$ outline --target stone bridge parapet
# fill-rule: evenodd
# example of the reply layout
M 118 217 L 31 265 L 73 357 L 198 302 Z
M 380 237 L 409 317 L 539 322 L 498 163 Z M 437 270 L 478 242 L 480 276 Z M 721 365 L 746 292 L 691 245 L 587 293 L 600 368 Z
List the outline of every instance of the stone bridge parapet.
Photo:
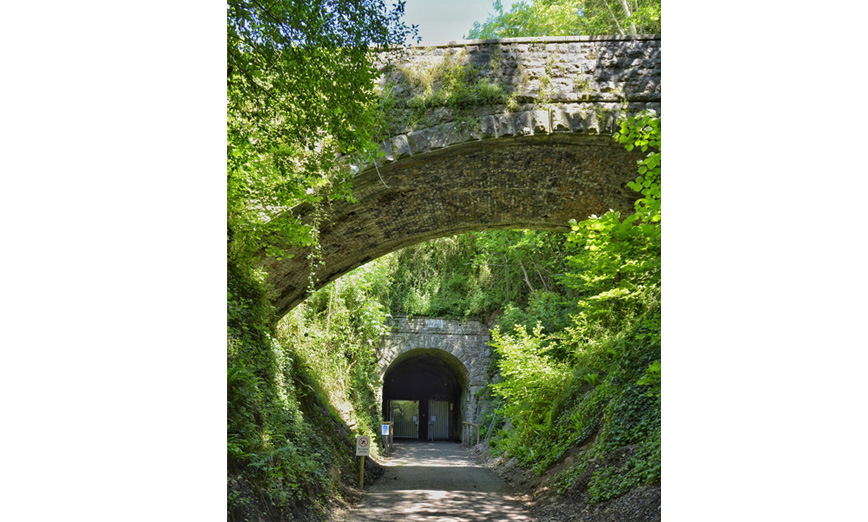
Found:
M 382 73 L 379 83 L 380 92 L 392 98 L 390 125 L 379 164 L 473 140 L 558 132 L 576 132 L 590 134 L 611 134 L 621 113 L 632 113 L 647 109 L 660 110 L 661 92 L 661 59 L 660 36 L 584 36 L 490 39 L 408 47 L 399 54 L 384 53 L 380 66 Z M 370 163 L 359 165 L 363 171 Z M 456 88 L 456 82 L 466 84 Z

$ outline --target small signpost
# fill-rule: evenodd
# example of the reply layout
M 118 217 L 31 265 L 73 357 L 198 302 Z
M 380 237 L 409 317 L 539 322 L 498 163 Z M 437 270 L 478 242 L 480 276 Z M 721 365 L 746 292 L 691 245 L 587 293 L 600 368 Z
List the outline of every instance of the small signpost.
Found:
M 381 431 L 383 438 L 384 442 L 384 446 L 388 447 L 392 446 L 394 434 L 393 430 L 392 421 L 384 421 L 381 425 Z
M 360 456 L 360 473 L 359 486 L 363 488 L 364 476 L 364 461 L 365 457 L 370 455 L 370 437 L 366 436 L 357 436 L 356 441 L 356 456 Z

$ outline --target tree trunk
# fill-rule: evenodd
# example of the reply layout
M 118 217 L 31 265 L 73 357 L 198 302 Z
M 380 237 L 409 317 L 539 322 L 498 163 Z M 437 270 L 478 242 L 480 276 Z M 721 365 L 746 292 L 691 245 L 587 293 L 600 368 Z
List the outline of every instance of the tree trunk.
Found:
M 627 0 L 620 0 L 622 6 L 624 10 L 627 17 L 629 18 L 631 16 L 631 12 Z M 637 35 L 637 30 L 634 23 L 630 22 L 630 35 Z
M 520 265 L 522 272 L 523 272 L 526 284 L 528 285 L 532 293 L 536 291 L 535 290 L 531 283 L 526 269 L 522 261 L 519 261 Z

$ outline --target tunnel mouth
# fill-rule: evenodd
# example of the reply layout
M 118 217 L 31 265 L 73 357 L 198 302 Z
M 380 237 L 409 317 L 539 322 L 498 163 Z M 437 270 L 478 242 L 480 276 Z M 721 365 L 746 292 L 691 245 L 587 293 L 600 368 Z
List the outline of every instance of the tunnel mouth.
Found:
M 385 372 L 383 382 L 383 419 L 393 422 L 394 435 L 396 439 L 441 440 L 460 440 L 461 421 L 464 421 L 469 380 L 467 370 L 461 361 L 444 350 L 419 348 L 406 352 L 394 360 Z

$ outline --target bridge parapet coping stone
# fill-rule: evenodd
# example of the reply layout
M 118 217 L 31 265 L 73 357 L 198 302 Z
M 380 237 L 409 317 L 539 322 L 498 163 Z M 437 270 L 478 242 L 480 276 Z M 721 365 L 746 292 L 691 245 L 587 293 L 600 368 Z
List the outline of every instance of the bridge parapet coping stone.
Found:
M 388 88 L 398 102 L 394 111 L 410 111 L 409 102 L 421 89 L 412 78 L 414 74 L 445 64 L 472 68 L 480 79 L 505 88 L 513 106 L 502 104 L 465 107 L 459 110 L 446 106 L 429 107 L 425 121 L 392 127 L 390 137 L 381 142 L 381 157 L 356 162 L 353 169 L 356 173 L 416 155 L 468 142 L 506 137 L 569 132 L 596 135 L 614 133 L 620 115 L 648 109 L 660 111 L 661 89 L 661 58 L 660 37 L 656 35 L 639 36 L 578 36 L 476 40 L 410 46 L 391 53 L 383 53 L 379 65 L 382 75 L 378 83 L 381 89 Z

